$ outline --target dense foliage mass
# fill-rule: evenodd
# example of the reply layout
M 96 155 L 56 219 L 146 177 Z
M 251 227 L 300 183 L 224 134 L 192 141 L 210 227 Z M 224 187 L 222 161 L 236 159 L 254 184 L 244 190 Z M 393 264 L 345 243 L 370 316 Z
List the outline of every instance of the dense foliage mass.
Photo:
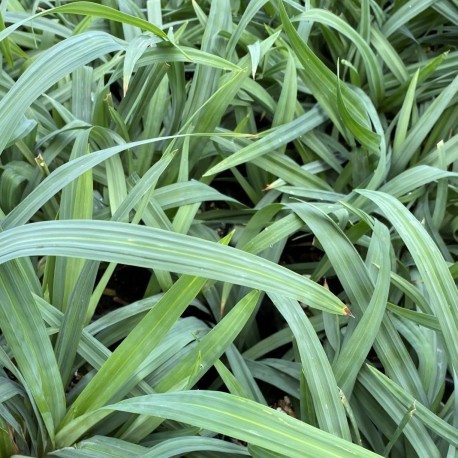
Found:
M 372 457 L 458 457 L 458 400 L 454 393 L 458 374 L 457 212 L 458 116 L 458 6 L 455 0 L 307 0 L 219 0 L 209 1 L 169 0 L 31 1 L 1 1 L 0 157 L 0 456 L 113 457 Z

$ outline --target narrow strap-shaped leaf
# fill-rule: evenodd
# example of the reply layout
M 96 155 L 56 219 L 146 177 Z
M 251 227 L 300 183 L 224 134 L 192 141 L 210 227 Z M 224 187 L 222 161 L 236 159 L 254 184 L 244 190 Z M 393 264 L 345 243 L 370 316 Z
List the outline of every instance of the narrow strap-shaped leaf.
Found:
M 205 452 L 228 453 L 239 455 L 250 455 L 245 447 L 215 438 L 209 438 L 201 436 L 186 436 L 182 437 L 178 437 L 162 441 L 161 443 L 153 447 L 147 452 L 137 458 L 156 458 L 160 456 L 166 457 L 179 456 L 184 456 L 188 453 L 201 451 Z
M 344 20 L 331 12 L 324 9 L 312 8 L 306 11 L 295 18 L 295 20 L 315 21 L 321 24 L 324 24 L 338 31 L 351 40 L 358 50 L 365 64 L 368 75 L 368 83 L 373 97 L 375 101 L 381 100 L 384 91 L 382 69 L 375 55 L 363 36 L 358 33 Z
M 205 278 L 182 276 L 165 294 L 155 306 L 129 334 L 116 349 L 85 388 L 72 405 L 64 420 L 64 425 L 69 423 L 75 418 L 85 413 L 96 409 L 113 399 L 118 399 L 129 391 L 139 380 L 132 376 L 146 357 L 168 331 L 188 305 L 195 297 L 206 282 Z
M 81 337 L 81 334 L 85 320 L 87 308 L 99 266 L 99 263 L 95 261 L 86 261 L 73 286 L 65 312 L 61 328 L 59 332 L 55 346 L 55 352 L 64 386 L 66 386 L 71 379 L 74 366 L 74 360 Z
M 387 194 L 375 191 L 359 190 L 358 192 L 371 200 L 380 208 L 399 234 L 409 250 L 420 273 L 429 296 L 429 300 L 433 312 L 437 317 L 444 337 L 444 341 L 448 354 L 451 367 L 458 371 L 458 331 L 458 294 L 456 286 L 445 261 L 440 251 L 423 226 L 398 200 Z
M 91 219 L 93 211 L 93 177 L 91 169 L 80 176 L 62 190 L 59 214 L 59 219 L 63 220 L 72 219 Z M 55 262 L 52 294 L 51 301 L 55 306 L 64 311 L 66 310 L 70 296 L 73 292 L 79 275 L 83 268 L 85 260 L 77 259 L 57 258 Z M 87 157 L 88 153 L 87 147 L 90 130 L 85 129 L 77 132 L 71 155 L 72 159 L 80 157 Z
M 30 194 L 0 222 L 0 228 L 5 229 L 24 224 L 54 195 L 58 192 L 65 186 L 84 173 L 109 158 L 127 149 L 159 142 L 179 137 L 183 137 L 186 135 L 179 135 L 175 136 L 160 137 L 122 144 L 98 151 L 94 152 L 87 156 L 81 157 L 68 162 L 54 171 L 35 188 L 33 193 Z M 169 153 L 164 153 L 163 158 L 171 159 Z
M 219 358 L 245 325 L 252 314 L 260 296 L 259 291 L 251 291 L 205 336 L 195 346 L 192 350 L 169 371 L 155 387 L 157 392 L 167 392 L 186 380 L 186 386 L 190 389 L 210 368 Z M 148 435 L 157 424 L 157 421 L 150 422 L 152 418 L 140 416 L 122 433 L 122 438 L 127 438 L 133 442 L 138 442 Z M 194 369 L 198 361 L 198 370 Z
M 65 411 L 65 398 L 62 382 L 52 346 L 39 310 L 35 306 L 31 292 L 21 282 L 22 272 L 15 261 L 0 265 L 0 317 L 1 329 L 16 360 L 20 371 L 31 393 L 43 419 L 52 442 L 54 440 L 55 428 L 62 418 Z
M 370 382 L 375 389 L 379 392 L 389 396 L 390 398 L 394 397 L 405 408 L 409 408 L 415 401 L 416 405 L 416 416 L 424 423 L 426 427 L 434 432 L 456 447 L 458 447 L 458 429 L 448 423 L 422 404 L 417 400 L 401 386 L 397 384 L 379 371 L 367 364 L 361 372 L 361 380 L 366 383 Z
M 251 1 L 247 4 L 242 16 L 239 21 L 236 28 L 232 34 L 227 44 L 226 50 L 226 54 L 229 58 L 231 54 L 234 50 L 236 45 L 242 34 L 256 13 L 268 0 L 255 0 Z
M 259 140 L 254 142 L 225 159 L 206 172 L 204 176 L 212 175 L 223 171 L 240 164 L 251 161 L 261 156 L 272 152 L 291 141 L 296 139 L 324 122 L 327 118 L 324 112 L 317 106 L 315 106 L 305 114 L 290 122 L 273 129 Z
M 0 154 L 8 143 L 11 134 L 17 126 L 28 107 L 43 93 L 62 78 L 76 69 L 107 53 L 123 49 L 121 42 L 107 33 L 94 31 L 68 38 L 47 50 L 29 66 L 0 102 L 0 112 L 9 114 L 0 118 L 0 131 L 4 133 L 0 138 Z
M 289 19 L 282 1 L 277 1 L 283 26 L 297 57 L 303 66 L 303 71 L 307 78 L 305 82 L 323 109 L 340 131 L 345 135 L 345 128 L 339 110 L 337 109 L 336 76 L 318 57 L 299 35 Z M 370 127 L 367 115 L 358 97 L 343 83 L 341 85 L 342 99 L 349 112 L 351 119 L 362 127 L 366 128 Z
M 423 420 L 417 413 L 421 404 L 411 396 L 411 403 L 407 406 L 396 397 L 384 387 L 381 384 L 373 374 L 374 370 L 367 367 L 362 368 L 358 380 L 376 401 L 382 410 L 380 412 L 386 412 L 391 419 L 397 426 L 401 423 L 406 412 L 411 409 L 414 402 L 417 408 L 416 412 L 404 429 L 403 434 L 415 450 L 417 456 L 424 458 L 432 457 L 439 458 L 441 455 L 436 444 L 432 439 L 430 434 L 427 433 L 427 428 L 429 429 L 430 425 L 425 424 Z M 431 416 L 435 416 L 431 411 L 423 407 L 424 410 L 428 410 Z M 395 429 L 391 432 L 395 434 Z M 446 439 L 450 441 L 451 437 Z
M 334 221 L 315 206 L 305 203 L 291 204 L 290 208 L 306 223 L 321 243 L 347 294 L 355 311 L 358 320 L 366 309 L 371 300 L 374 293 L 374 284 L 365 265 L 355 247 Z M 426 403 L 426 396 L 415 366 L 404 344 L 389 317 L 385 315 L 374 343 L 375 348 L 379 357 L 390 376 L 399 381 Z
M 174 272 L 205 276 L 212 279 L 243 285 L 255 289 L 278 293 L 305 302 L 310 306 L 338 314 L 349 315 L 350 311 L 339 299 L 323 287 L 304 277 L 270 261 L 234 248 L 185 235 L 154 228 L 107 221 L 81 221 L 74 220 L 41 222 L 19 227 L 0 233 L 0 263 L 23 256 L 38 255 L 72 256 L 166 270 Z
M 458 75 L 447 85 L 424 112 L 421 117 L 410 130 L 404 142 L 398 147 L 396 156 L 393 153 L 392 166 L 390 173 L 393 175 L 402 172 L 435 124 L 453 99 L 458 91 Z
M 116 438 L 105 436 L 93 436 L 79 443 L 78 448 L 68 447 L 56 450 L 49 454 L 50 457 L 69 458 L 137 458 L 147 452 L 148 448 L 143 446 L 127 442 Z
M 313 427 L 280 412 L 252 401 L 229 394 L 220 392 L 200 391 L 183 391 L 183 392 L 149 395 L 123 401 L 105 408 L 111 410 L 118 410 L 167 418 L 208 429 L 282 454 L 292 458 L 355 458 L 378 457 L 378 455 L 352 443 Z
M 390 235 L 388 229 L 379 222 L 375 222 L 373 237 L 376 245 L 377 254 L 380 256 L 379 262 L 380 268 L 372 297 L 368 306 L 353 333 L 346 341 L 333 367 L 337 382 L 344 393 L 349 394 L 361 367 L 368 354 L 379 331 L 379 328 L 385 312 L 385 307 L 388 296 L 390 284 Z
M 410 20 L 435 3 L 435 0 L 410 0 L 405 3 L 393 14 L 389 16 L 389 18 L 382 27 L 382 31 L 386 38 L 390 37 L 393 33 L 399 30 L 403 26 Z
M 295 338 L 301 358 L 302 368 L 310 390 L 318 422 L 320 428 L 351 441 L 350 430 L 346 418 L 345 411 L 340 399 L 338 387 L 327 356 L 317 335 L 298 302 L 276 294 L 268 293 L 270 297 L 287 322 Z
M 167 41 L 169 41 L 168 35 L 156 26 L 145 20 L 122 12 L 113 8 L 107 6 L 86 1 L 77 1 L 70 4 L 60 6 L 43 11 L 35 15 L 30 16 L 22 21 L 19 21 L 7 28 L 4 32 L 0 34 L 0 41 L 15 30 L 28 22 L 45 15 L 60 13 L 75 14 L 97 17 L 101 17 L 106 19 L 139 27 L 150 32 Z

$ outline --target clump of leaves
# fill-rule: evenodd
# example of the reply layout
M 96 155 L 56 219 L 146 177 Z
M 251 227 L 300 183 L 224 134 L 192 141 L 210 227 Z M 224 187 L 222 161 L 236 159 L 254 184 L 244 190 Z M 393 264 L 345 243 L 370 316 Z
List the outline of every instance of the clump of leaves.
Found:
M 78 457 L 129 456 L 286 456 L 290 457 L 455 456 L 458 443 L 455 384 L 458 365 L 458 341 L 456 213 L 457 8 L 453 1 L 343 2 L 249 1 L 100 1 L 51 5 L 11 1 L 2 3 L 0 29 L 1 72 L 0 281 L 0 455 Z M 140 267 L 148 280 L 134 302 L 122 297 L 117 279 L 124 265 Z M 100 306 L 108 296 L 117 298 L 108 311 Z

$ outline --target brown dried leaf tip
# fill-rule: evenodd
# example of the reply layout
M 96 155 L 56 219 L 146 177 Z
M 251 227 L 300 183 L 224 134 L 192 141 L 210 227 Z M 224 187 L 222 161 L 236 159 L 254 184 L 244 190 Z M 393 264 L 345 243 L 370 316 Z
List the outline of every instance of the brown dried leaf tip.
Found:
M 351 311 L 349 307 L 345 306 L 343 311 L 346 316 L 351 316 L 349 317 L 355 318 Z

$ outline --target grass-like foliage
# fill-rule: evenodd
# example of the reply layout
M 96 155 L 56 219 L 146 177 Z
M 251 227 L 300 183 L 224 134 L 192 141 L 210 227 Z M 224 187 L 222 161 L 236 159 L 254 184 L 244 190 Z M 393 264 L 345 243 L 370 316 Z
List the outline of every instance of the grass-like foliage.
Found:
M 139 0 L 59 1 L 7 0 L 0 2 L 0 341 L 0 456 L 76 457 L 373 457 L 458 457 L 458 294 L 456 289 L 458 241 L 458 7 L 455 0 L 339 0 L 233 0 Z M 122 280 L 122 272 L 135 267 L 134 273 Z

